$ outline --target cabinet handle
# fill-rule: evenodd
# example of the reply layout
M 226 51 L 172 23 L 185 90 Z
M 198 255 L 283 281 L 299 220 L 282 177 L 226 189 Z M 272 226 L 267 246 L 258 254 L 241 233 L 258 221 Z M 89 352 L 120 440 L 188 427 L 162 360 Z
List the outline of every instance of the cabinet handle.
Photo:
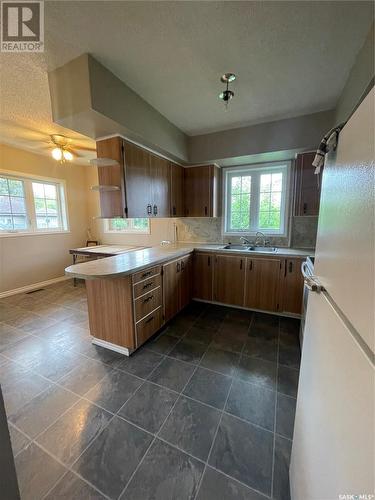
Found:
M 153 205 L 149 204 L 147 206 L 147 214 L 150 215 L 152 214 L 152 206 Z
M 148 298 L 144 299 L 143 303 L 146 303 L 153 299 L 153 295 L 149 296 Z
M 141 277 L 144 278 L 145 278 L 150 275 L 151 275 L 151 271 L 150 271 L 143 273 Z
M 284 271 L 284 277 L 286 277 L 287 271 L 287 260 L 285 260 Z
M 144 289 L 146 289 L 153 285 L 153 282 L 151 282 L 149 283 L 144 285 L 143 288 Z
M 205 207 L 205 213 L 206 217 L 208 213 L 208 209 L 206 205 Z
M 211 258 L 212 257 L 208 256 L 208 266 L 212 265 L 211 264 Z
M 177 268 L 177 273 L 180 272 L 180 264 L 178 261 L 176 266 Z
M 156 216 L 158 212 L 157 205 L 154 205 L 153 208 L 153 212 L 154 216 Z
M 184 261 L 181 261 L 181 271 L 184 271 L 185 267 L 185 265 Z
M 150 317 L 147 321 L 146 319 L 145 324 L 149 323 L 154 320 L 154 316 Z
M 290 274 L 293 270 L 293 264 L 291 260 L 289 263 L 289 272 Z
M 174 205 L 172 209 L 172 214 L 175 215 L 176 215 L 176 208 Z
M 253 267 L 253 262 L 251 259 L 250 262 L 249 270 L 252 271 Z
M 306 214 L 307 210 L 307 203 L 304 203 L 303 206 L 303 213 Z
M 240 263 L 240 270 L 242 270 L 243 265 L 243 261 L 241 258 Z

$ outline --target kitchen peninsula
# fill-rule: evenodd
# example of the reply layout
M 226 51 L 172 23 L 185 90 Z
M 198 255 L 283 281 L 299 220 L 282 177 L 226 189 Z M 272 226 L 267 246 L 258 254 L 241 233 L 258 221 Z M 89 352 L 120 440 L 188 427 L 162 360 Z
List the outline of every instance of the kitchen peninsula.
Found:
M 66 267 L 66 274 L 74 278 L 81 278 L 86 280 L 90 329 L 94 344 L 128 355 L 143 344 L 192 300 L 196 300 L 296 317 L 300 315 L 303 283 L 300 269 L 301 263 L 310 252 L 288 248 L 265 249 L 261 251 L 254 247 L 228 248 L 228 245 L 171 244 L 133 251 L 110 257 Z

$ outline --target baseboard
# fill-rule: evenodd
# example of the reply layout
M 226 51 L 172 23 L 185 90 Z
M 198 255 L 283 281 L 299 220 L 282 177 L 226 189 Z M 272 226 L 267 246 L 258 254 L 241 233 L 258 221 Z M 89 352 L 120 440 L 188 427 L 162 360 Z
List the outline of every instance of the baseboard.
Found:
M 68 276 L 62 276 L 60 277 L 54 278 L 45 281 L 39 282 L 14 289 L 5 291 L 4 292 L 0 292 L 0 299 L 3 298 L 17 294 L 22 293 L 23 293 L 41 288 L 47 286 L 60 282 L 67 280 L 72 278 Z
M 106 348 L 119 353 L 125 355 L 129 357 L 132 352 L 132 350 L 112 343 L 104 340 L 93 337 L 92 338 L 92 343 L 95 345 Z
M 193 297 L 193 301 L 223 306 L 230 308 L 240 309 L 241 310 L 250 311 L 268 314 L 278 316 L 293 318 L 297 319 L 301 319 L 301 315 L 299 314 L 285 312 L 277 311 L 259 310 L 261 309 L 247 308 L 242 306 L 226 304 L 221 302 L 205 300 Z

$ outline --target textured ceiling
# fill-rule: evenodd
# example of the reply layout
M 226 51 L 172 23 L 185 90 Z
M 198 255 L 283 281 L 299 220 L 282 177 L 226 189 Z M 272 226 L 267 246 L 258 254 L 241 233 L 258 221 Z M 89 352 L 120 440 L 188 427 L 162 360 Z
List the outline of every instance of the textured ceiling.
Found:
M 178 127 L 191 135 L 310 113 L 334 107 L 373 19 L 373 6 L 371 2 L 325 1 L 274 2 L 270 1 L 177 2 L 45 1 L 46 51 L 42 54 L 1 54 L 0 99 L 2 120 L 7 120 L 1 131 L 2 137 L 6 136 L 9 121 L 26 130 L 31 129 L 47 134 L 65 131 L 52 123 L 46 71 L 60 66 L 84 52 L 90 53 Z M 217 97 L 223 86 L 218 79 L 226 71 L 236 72 L 238 79 L 233 86 L 235 97 L 226 112 Z M 93 143 L 77 134 L 64 132 L 87 146 Z

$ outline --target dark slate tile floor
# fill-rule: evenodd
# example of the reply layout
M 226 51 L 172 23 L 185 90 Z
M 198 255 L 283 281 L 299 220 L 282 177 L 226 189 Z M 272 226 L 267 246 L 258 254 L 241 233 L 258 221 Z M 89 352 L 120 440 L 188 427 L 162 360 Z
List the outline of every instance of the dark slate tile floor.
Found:
M 161 500 L 260 500 L 265 499 L 286 500 L 290 499 L 288 472 L 292 442 L 300 358 L 298 342 L 299 320 L 195 302 L 191 304 L 130 358 L 92 345 L 88 328 L 87 303 L 84 284 L 75 288 L 67 281 L 30 294 L 20 294 L 0 300 L 0 381 L 5 401 L 22 500 L 66 498 L 82 499 Z

